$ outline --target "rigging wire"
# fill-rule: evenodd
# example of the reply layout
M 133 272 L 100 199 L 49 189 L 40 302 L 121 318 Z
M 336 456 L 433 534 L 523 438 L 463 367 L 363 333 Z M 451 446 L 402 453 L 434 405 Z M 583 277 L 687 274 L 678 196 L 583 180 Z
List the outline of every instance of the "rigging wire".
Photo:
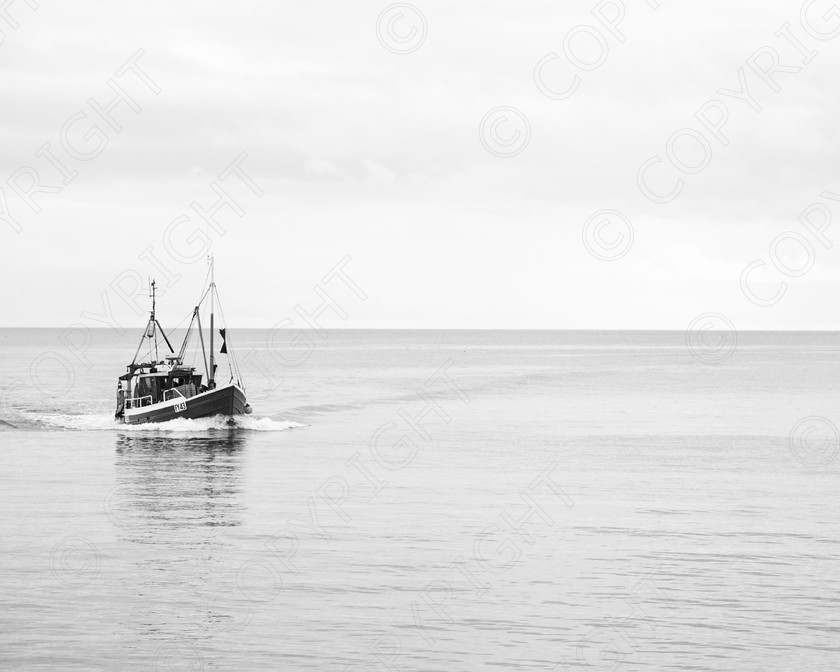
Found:
M 205 277 L 202 287 L 204 290 L 199 301 L 197 305 L 201 305 L 209 290 L 210 289 L 209 282 L 211 270 L 209 264 L 207 270 Z
M 233 360 L 232 355 L 232 349 L 227 346 L 227 332 L 223 341 L 224 345 L 225 343 L 229 373 L 229 382 L 232 382 L 234 378 L 234 373 L 232 365 Z M 221 318 L 221 324 L 225 326 L 221 327 L 226 330 L 227 321 L 226 321 L 219 296 L 216 290 L 215 296 Z
M 187 359 L 187 351 L 193 338 L 193 327 L 196 315 L 195 307 L 176 325 L 175 330 L 179 329 L 189 317 L 190 321 L 179 352 L 184 352 L 183 364 Z M 190 360 L 193 365 L 197 359 L 197 351 L 198 343 L 196 342 L 193 349 Z M 202 295 L 197 303 L 196 307 L 200 307 L 206 298 L 209 288 L 207 288 Z
M 219 307 L 221 317 L 226 330 L 225 339 L 227 352 L 228 356 L 229 368 L 232 368 L 232 374 L 231 379 L 233 379 L 233 375 L 235 374 L 237 384 L 241 386 L 243 390 L 245 389 L 240 371 L 231 340 L 227 332 L 227 323 L 218 293 L 216 291 L 216 297 Z

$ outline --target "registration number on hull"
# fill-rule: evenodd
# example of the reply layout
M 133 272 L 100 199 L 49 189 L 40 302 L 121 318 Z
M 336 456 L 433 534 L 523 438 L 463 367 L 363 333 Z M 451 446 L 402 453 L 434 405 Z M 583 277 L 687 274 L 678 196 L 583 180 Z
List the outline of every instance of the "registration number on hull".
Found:
M 187 406 L 186 402 L 179 402 L 174 405 L 174 411 L 177 412 L 183 412 L 187 410 Z

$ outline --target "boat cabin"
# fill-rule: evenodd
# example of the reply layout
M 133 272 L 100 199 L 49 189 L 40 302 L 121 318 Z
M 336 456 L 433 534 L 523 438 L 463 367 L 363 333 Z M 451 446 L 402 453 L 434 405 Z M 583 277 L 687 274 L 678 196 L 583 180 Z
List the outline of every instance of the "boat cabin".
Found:
M 208 389 L 202 385 L 202 374 L 196 374 L 194 367 L 185 367 L 178 357 L 167 357 L 165 361 L 129 365 L 127 373 L 119 378 L 127 383 L 125 408 L 136 408 L 180 398 L 187 399 Z

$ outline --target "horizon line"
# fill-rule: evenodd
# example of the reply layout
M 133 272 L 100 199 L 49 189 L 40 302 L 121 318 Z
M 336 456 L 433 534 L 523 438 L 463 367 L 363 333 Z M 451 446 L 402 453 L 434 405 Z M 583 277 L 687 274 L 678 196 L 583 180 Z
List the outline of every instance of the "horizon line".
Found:
M 346 327 L 320 327 L 325 331 L 532 331 L 557 332 L 686 332 L 692 329 L 682 328 L 594 327 L 444 327 Z M 815 333 L 823 333 L 840 332 L 840 327 L 798 328 L 781 327 L 777 328 L 708 329 L 712 332 L 761 333 L 774 333 L 781 332 L 800 333 L 804 332 Z M 60 326 L 0 326 L 0 330 L 23 329 L 42 329 L 59 330 L 78 329 L 80 325 Z M 94 331 L 130 331 L 134 327 L 90 327 L 85 325 L 85 328 Z M 274 330 L 274 326 L 261 326 L 259 327 L 242 327 L 231 329 L 231 331 L 258 330 Z M 296 331 L 317 332 L 318 329 L 307 327 L 284 327 L 284 331 Z M 169 331 L 183 330 L 187 327 L 177 327 Z

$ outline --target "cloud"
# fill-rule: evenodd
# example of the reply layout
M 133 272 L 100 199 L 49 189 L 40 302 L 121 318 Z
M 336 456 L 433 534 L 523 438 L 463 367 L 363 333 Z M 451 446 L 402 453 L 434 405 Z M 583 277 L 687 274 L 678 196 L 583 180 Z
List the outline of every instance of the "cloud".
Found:
M 265 191 L 265 198 L 245 201 L 243 218 L 226 210 L 224 247 L 235 252 L 250 286 L 268 286 L 293 300 L 272 269 L 276 249 L 296 251 L 289 274 L 302 278 L 350 253 L 381 296 L 364 321 L 435 326 L 454 324 L 568 326 L 670 324 L 686 296 L 700 309 L 732 295 L 730 309 L 753 319 L 737 288 L 738 269 L 765 251 L 775 234 L 798 227 L 797 216 L 825 190 L 840 191 L 836 178 L 839 39 L 817 40 L 800 25 L 799 4 L 719 1 L 694 6 L 626 0 L 620 39 L 591 13 L 596 3 L 418 2 L 429 30 L 420 48 L 400 56 L 377 40 L 376 22 L 386 3 L 281 4 L 257 1 L 237 8 L 222 2 L 110 4 L 82 0 L 71 5 L 43 4 L 35 13 L 14 4 L 19 29 L 8 32 L 0 53 L 6 103 L 0 125 L 0 181 L 7 207 L 25 230 L 20 235 L 4 224 L 0 278 L 21 288 L 8 302 L 17 323 L 26 323 L 36 302 L 51 301 L 53 320 L 74 320 L 80 310 L 55 296 L 49 270 L 63 267 L 67 289 L 98 301 L 98 289 L 154 242 L 174 218 L 215 197 L 211 185 L 234 156 L 247 152 L 247 170 Z M 582 225 L 593 212 L 604 209 L 624 212 L 637 228 L 632 253 L 616 262 L 600 262 L 588 253 L 581 240 Z M 481 122 L 490 109 L 513 108 L 528 123 L 528 145 L 508 159 L 490 150 Z M 778 92 L 747 62 L 762 47 L 776 48 L 783 62 L 803 69 L 775 74 Z M 39 213 L 6 180 L 29 165 L 53 191 L 36 193 Z M 114 94 L 110 82 L 122 82 L 140 110 L 121 102 L 112 111 L 122 130 L 116 131 L 97 115 L 89 100 L 104 105 Z M 712 98 L 726 102 L 725 144 L 695 115 Z M 800 287 L 836 281 L 837 247 L 822 252 L 814 271 Z M 579 76 L 579 89 L 565 101 L 549 98 L 534 82 L 535 66 L 553 52 L 543 71 L 548 88 L 561 91 Z M 662 159 L 646 173 L 649 187 L 662 193 L 681 185 L 678 196 L 666 203 L 649 199 L 639 187 L 638 172 L 651 157 Z M 160 89 L 159 95 L 119 68 L 140 48 L 144 70 Z M 806 46 L 819 52 L 808 64 L 792 44 L 775 34 L 787 21 Z M 738 87 L 741 68 L 762 111 L 718 91 Z M 74 178 L 66 185 L 60 170 L 37 151 L 47 143 Z M 764 313 L 786 325 L 808 313 L 804 309 Z M 501 145 L 523 126 L 496 128 Z M 79 158 L 79 149 L 93 153 L 101 141 L 97 129 L 108 141 L 96 156 Z M 86 116 L 66 136 L 61 129 L 80 112 Z M 69 265 L 66 250 L 76 241 L 86 241 Z M 255 300 L 248 320 L 261 320 Z M 676 159 L 703 168 L 681 170 Z M 581 68 L 574 58 L 602 63 Z M 567 36 L 584 25 L 573 43 Z

